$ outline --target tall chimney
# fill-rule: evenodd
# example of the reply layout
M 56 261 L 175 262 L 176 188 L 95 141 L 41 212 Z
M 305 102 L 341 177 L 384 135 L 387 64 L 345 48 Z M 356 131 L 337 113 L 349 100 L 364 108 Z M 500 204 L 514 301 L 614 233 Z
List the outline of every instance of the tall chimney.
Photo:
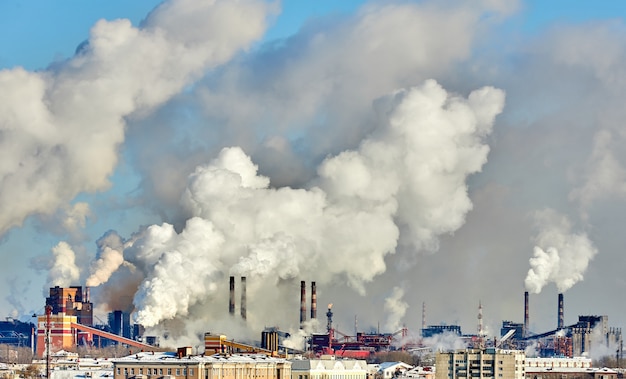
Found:
M 241 280 L 241 304 L 240 306 L 241 318 L 246 321 L 247 315 L 246 292 L 246 277 L 242 275 Z
M 316 319 L 317 315 L 317 303 L 316 286 L 316 282 L 312 280 L 311 287 L 311 309 L 310 313 L 311 315 L 311 319 Z
M 300 313 L 300 321 L 301 327 L 306 319 L 306 285 L 305 281 L 301 281 L 301 292 Z
M 563 297 L 563 293 L 559 293 L 558 296 L 558 329 L 562 329 L 564 326 L 564 304 L 563 306 L 564 301 Z
M 235 311 L 235 280 L 234 276 L 230 276 L 230 288 L 229 307 L 229 311 L 230 315 L 234 315 Z
M 423 302 L 422 307 L 422 329 L 423 331 L 426 327 L 426 306 L 425 302 Z
M 89 303 L 90 301 L 90 288 L 91 287 L 87 286 L 85 288 L 85 293 L 83 301 L 85 303 Z
M 523 337 L 525 337 L 528 335 L 529 321 L 529 292 L 525 290 L 524 295 L 524 318 L 523 333 Z

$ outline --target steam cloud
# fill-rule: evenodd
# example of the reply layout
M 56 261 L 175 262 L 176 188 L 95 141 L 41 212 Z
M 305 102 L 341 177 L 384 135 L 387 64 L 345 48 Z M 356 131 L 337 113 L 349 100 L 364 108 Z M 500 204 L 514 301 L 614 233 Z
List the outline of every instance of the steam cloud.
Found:
M 404 301 L 402 299 L 404 295 L 404 290 L 399 287 L 394 287 L 391 296 L 385 300 L 385 309 L 389 315 L 386 324 L 386 330 L 392 331 L 396 331 L 400 330 L 403 326 L 402 321 L 408 308 L 408 304 Z
M 49 271 L 49 276 L 48 281 L 50 285 L 48 287 L 53 286 L 68 287 L 78 281 L 80 274 L 80 270 L 75 261 L 75 254 L 70 245 L 65 242 L 59 242 L 52 250 L 53 257 Z
M 157 331 L 192 334 L 206 331 L 208 319 L 213 330 L 234 331 L 239 325 L 222 315 L 226 300 L 225 277 L 230 274 L 249 275 L 249 329 L 258 328 L 293 306 L 269 309 L 265 303 L 282 307 L 294 278 L 314 277 L 320 283 L 347 283 L 360 293 L 392 264 L 411 261 L 415 252 L 438 250 L 441 236 L 455 232 L 455 243 L 470 248 L 461 256 L 500 276 L 503 261 L 524 277 L 526 259 L 500 254 L 514 244 L 529 250 L 522 213 L 545 206 L 546 187 L 559 203 L 569 191 L 571 201 L 578 202 L 587 222 L 596 221 L 599 202 L 624 196 L 623 63 L 626 44 L 621 31 L 599 24 L 554 29 L 511 53 L 508 39 L 502 57 L 491 48 L 494 22 L 514 8 L 514 1 L 368 3 L 355 16 L 321 26 L 312 21 L 292 37 L 244 56 L 238 54 L 260 38 L 272 6 L 254 1 L 169 1 L 158 7 L 137 29 L 125 20 L 99 22 L 75 57 L 34 73 L 18 68 L 0 71 L 0 187 L 0 235 L 33 213 L 63 219 L 58 228 L 79 231 L 99 210 L 80 203 L 67 207 L 77 194 L 106 190 L 121 153 L 142 174 L 140 196 L 169 223 L 147 227 L 126 238 L 111 232 L 98 242 L 97 261 L 90 267 L 88 283 L 102 286 L 111 309 L 132 309 L 133 296 L 139 317 Z M 563 290 L 580 281 L 596 250 L 585 233 L 574 233 L 557 219 L 542 224 L 525 284 L 535 294 L 551 281 Z M 485 166 L 493 116 L 502 109 L 502 92 L 488 87 L 464 98 L 446 93 L 435 81 L 406 89 L 432 77 L 463 95 L 484 83 L 507 89 L 508 109 L 493 140 L 490 164 Z M 485 173 L 475 176 L 473 223 L 459 231 L 473 205 L 467 194 L 467 177 L 485 168 Z M 60 262 L 54 280 L 75 285 L 76 270 L 62 270 Z M 501 280 L 504 294 L 516 291 L 511 281 Z M 218 153 L 223 146 L 241 146 Z M 566 133 L 555 125 L 569 125 Z M 72 250 L 59 244 L 54 250 Z
M 0 71 L 0 129 L 3 137 L 0 141 L 0 175 L 2 187 L 0 194 L 0 234 L 22 223 L 27 216 L 35 214 L 50 214 L 82 192 L 94 192 L 109 188 L 108 177 L 112 174 L 118 160 L 118 148 L 125 138 L 125 118 L 154 108 L 181 91 L 184 86 L 208 69 L 227 61 L 236 52 L 247 47 L 263 33 L 269 8 L 262 2 L 242 0 L 237 2 L 223 1 L 200 2 L 185 0 L 173 0 L 164 3 L 151 13 L 140 28 L 133 28 L 128 20 L 100 21 L 92 28 L 88 43 L 82 45 L 77 55 L 67 61 L 58 63 L 41 72 L 28 72 L 21 68 Z
M 91 264 L 91 273 L 86 281 L 86 285 L 92 287 L 98 286 L 108 281 L 111 275 L 124 263 L 123 250 L 123 242 L 120 236 L 112 231 L 110 231 L 100 238 L 97 242 L 99 249 L 99 257 Z
M 555 283 L 559 292 L 564 292 L 583 279 L 583 275 L 586 270 L 591 259 L 597 254 L 597 250 L 585 233 L 575 234 L 571 232 L 571 223 L 566 217 L 551 210 L 536 213 L 538 227 L 542 229 L 537 238 L 533 256 L 530 260 L 530 268 L 525 280 L 526 289 L 533 293 L 540 293 L 543 287 L 549 283 Z
M 144 272 L 145 278 L 135 294 L 136 321 L 150 328 L 166 321 L 171 329 L 175 319 L 205 317 L 225 318 L 221 310 L 208 311 L 207 305 L 222 297 L 226 290 L 225 272 L 249 276 L 248 298 L 253 299 L 297 278 L 314 276 L 320 284 L 343 278 L 356 290 L 364 294 L 364 285 L 386 270 L 385 256 L 394 252 L 400 236 L 400 227 L 407 231 L 411 244 L 423 250 L 436 245 L 437 236 L 452 232 L 462 225 L 465 215 L 471 208 L 465 183 L 467 176 L 480 170 L 489 150 L 483 141 L 504 103 L 503 91 L 487 87 L 472 92 L 467 99 L 448 94 L 436 81 L 429 80 L 420 86 L 396 92 L 378 103 L 379 112 L 388 118 L 356 150 L 346 151 L 325 160 L 318 169 L 319 177 L 307 188 L 270 188 L 268 179 L 258 174 L 256 166 L 240 147 L 226 148 L 208 165 L 198 167 L 190 177 L 181 203 L 193 215 L 179 234 L 170 224 L 153 225 L 133 237 L 124 252 L 126 259 Z M 274 313 L 256 309 L 248 319 L 251 329 L 258 328 L 277 317 Z M 397 290 L 388 306 L 407 309 L 398 297 L 403 293 Z M 408 217 L 410 209 L 419 208 L 422 216 Z

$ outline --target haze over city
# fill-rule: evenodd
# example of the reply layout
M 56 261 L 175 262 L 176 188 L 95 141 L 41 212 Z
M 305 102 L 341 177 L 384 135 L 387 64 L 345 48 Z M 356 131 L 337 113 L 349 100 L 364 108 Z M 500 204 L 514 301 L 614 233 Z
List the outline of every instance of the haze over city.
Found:
M 394 332 L 404 326 L 419 333 L 425 303 L 427 324 L 458 324 L 467 333 L 476 333 L 479 301 L 487 333 L 498 336 L 501 320 L 523 320 L 523 291 L 530 291 L 530 330 L 541 332 L 556 328 L 558 293 L 564 293 L 566 325 L 582 314 L 608 314 L 611 326 L 625 326 L 624 232 L 626 189 L 625 112 L 626 5 L 612 1 L 432 1 L 338 2 L 183 0 L 65 4 L 10 0 L 0 4 L 0 221 L 3 292 L 0 298 L 0 315 L 30 322 L 32 313 L 41 313 L 50 286 L 89 285 L 97 315 L 114 310 L 132 311 L 136 321 L 181 343 L 190 343 L 199 332 L 229 330 L 234 337 L 256 335 L 265 325 L 297 330 L 300 281 L 316 281 L 320 314 L 332 302 L 336 329 L 351 333 L 356 328 Z M 248 323 L 228 317 L 228 276 L 247 276 Z M 324 329 L 324 319 L 307 327 Z

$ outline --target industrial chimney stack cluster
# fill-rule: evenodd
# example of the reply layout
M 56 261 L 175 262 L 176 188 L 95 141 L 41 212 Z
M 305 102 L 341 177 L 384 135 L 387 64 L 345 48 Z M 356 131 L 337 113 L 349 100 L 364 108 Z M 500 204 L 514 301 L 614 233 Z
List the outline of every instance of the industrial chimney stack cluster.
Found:
M 247 298 L 246 287 L 247 281 L 245 275 L 240 278 L 241 282 L 241 294 L 240 315 L 243 320 L 247 320 Z M 302 326 L 306 319 L 306 282 L 301 280 L 300 315 L 300 325 Z M 229 282 L 229 314 L 234 317 L 235 313 L 235 277 L 230 275 Z M 311 319 L 317 319 L 317 305 L 316 282 L 312 281 L 311 284 L 311 306 L 310 315 Z
M 303 324 L 306 320 L 306 282 L 301 280 L 300 291 L 300 327 L 302 328 Z M 317 303 L 316 286 L 316 282 L 312 281 L 311 284 L 311 310 L 310 314 L 312 319 L 317 318 Z
M 529 337 L 529 294 L 527 290 L 524 294 L 524 312 L 523 335 L 525 337 Z M 558 301 L 557 320 L 557 329 L 562 329 L 565 327 L 564 320 L 564 297 L 563 293 L 559 293 L 557 303 Z
M 246 281 L 246 277 L 242 275 L 241 280 L 241 295 L 240 314 L 242 319 L 246 320 L 247 316 Z M 234 317 L 235 311 L 235 276 L 230 276 L 229 284 L 230 290 L 229 295 L 229 314 Z

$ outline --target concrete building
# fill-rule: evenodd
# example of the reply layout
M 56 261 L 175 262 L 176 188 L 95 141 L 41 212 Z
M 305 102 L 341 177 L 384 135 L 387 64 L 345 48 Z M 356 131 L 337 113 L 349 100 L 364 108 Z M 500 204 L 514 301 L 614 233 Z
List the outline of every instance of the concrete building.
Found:
M 93 305 L 90 301 L 89 296 L 89 287 L 84 288 L 79 286 L 75 286 L 64 288 L 57 286 L 50 288 L 49 296 L 46 300 L 46 304 L 52 308 L 51 311 L 52 315 L 63 314 L 77 317 L 77 322 L 89 326 L 93 326 Z
M 532 368 L 582 368 L 584 369 L 592 367 L 592 362 L 591 358 L 585 357 L 563 358 L 565 357 L 551 357 L 547 358 L 535 357 L 532 358 L 526 357 L 526 372 Z
M 76 345 L 75 337 L 76 337 L 71 324 L 77 322 L 77 316 L 70 316 L 62 313 L 60 314 L 38 316 L 37 338 L 36 351 L 36 356 L 43 357 L 46 352 L 46 335 L 47 333 L 50 343 L 50 354 L 60 350 L 72 350 Z M 48 321 L 50 328 L 48 332 L 46 325 Z
M 291 379 L 367 379 L 367 363 L 365 360 L 343 359 L 337 359 L 333 356 L 323 356 L 318 359 L 301 359 L 291 360 Z
M 518 350 L 506 350 L 491 348 L 485 349 L 463 349 L 452 352 L 438 352 L 436 356 L 436 379 L 461 379 L 477 377 L 484 379 L 521 379 L 525 378 L 525 352 Z
M 285 359 L 272 357 L 261 354 L 217 354 L 208 356 L 202 355 L 191 355 L 191 348 L 179 348 L 177 352 L 142 352 L 122 358 L 112 360 L 114 367 L 113 371 L 114 379 L 159 379 L 163 378 L 170 379 L 291 379 L 291 362 Z
M 614 370 L 606 368 L 572 368 L 574 367 L 566 368 L 565 367 L 559 368 L 551 368 L 548 367 L 544 368 L 528 368 L 526 372 L 526 378 L 529 379 L 618 379 L 618 373 Z

